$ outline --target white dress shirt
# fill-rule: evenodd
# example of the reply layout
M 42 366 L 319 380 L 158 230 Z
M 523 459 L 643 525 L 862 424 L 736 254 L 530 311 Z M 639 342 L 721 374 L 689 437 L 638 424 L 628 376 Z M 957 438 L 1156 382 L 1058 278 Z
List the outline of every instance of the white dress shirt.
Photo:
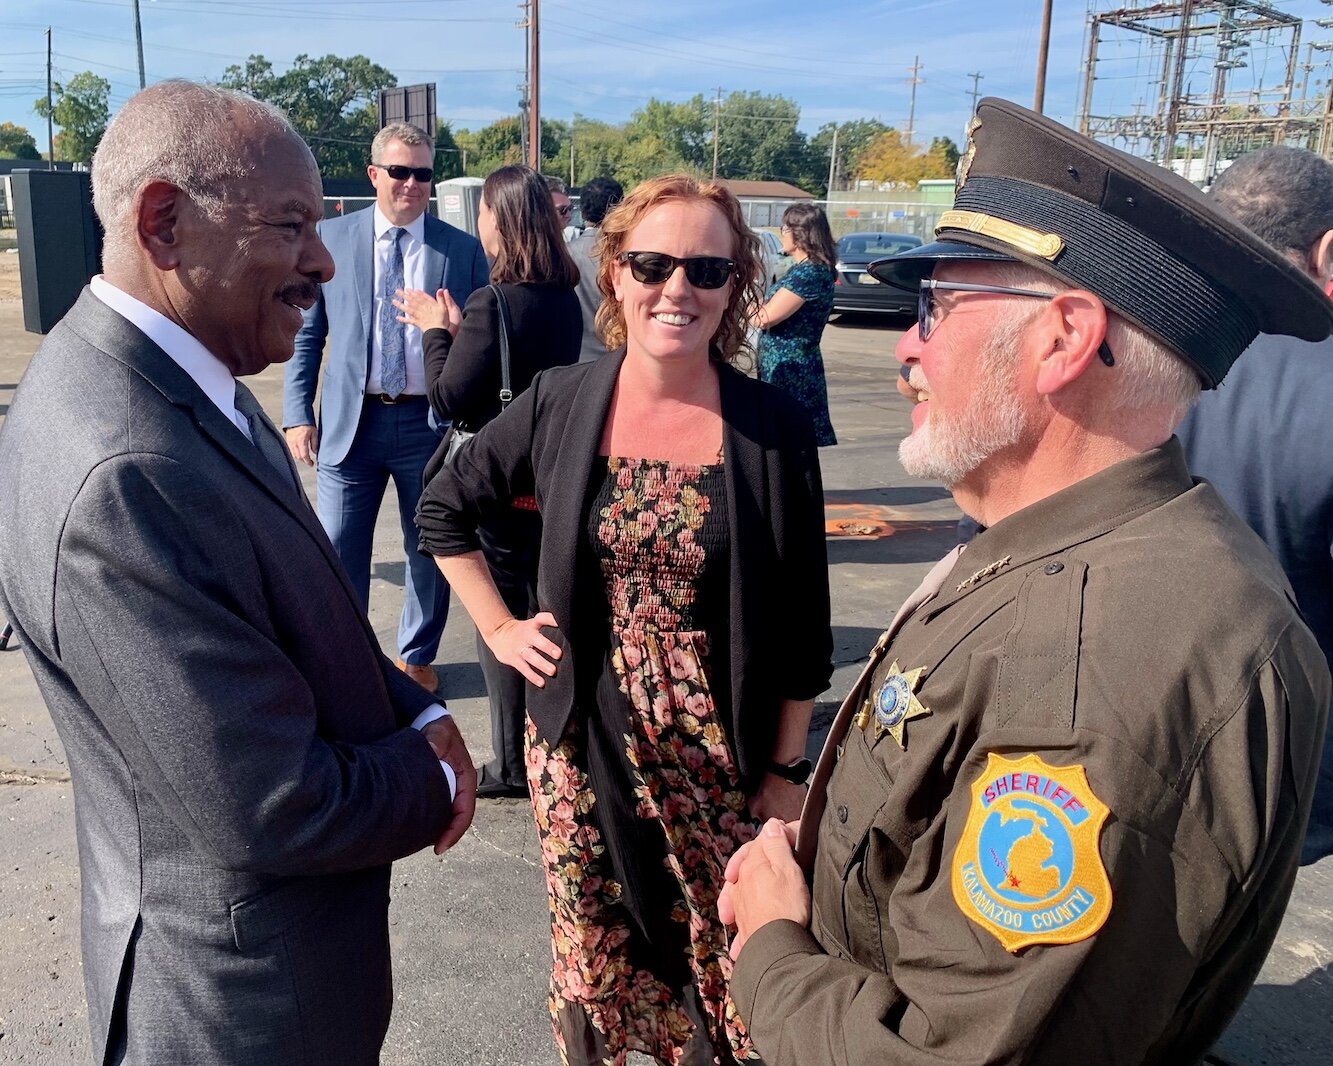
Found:
M 119 289 L 99 274 L 92 279 L 90 286 L 93 295 L 136 327 L 185 371 L 223 415 L 253 444 L 247 419 L 235 407 L 235 378 L 227 367 L 189 332 L 154 309 Z M 449 714 L 443 704 L 437 702 L 426 708 L 413 722 L 413 728 L 420 730 L 430 723 Z M 456 792 L 456 774 L 448 764 L 441 761 L 452 797 Z M 420 365 L 420 330 L 418 334 L 417 361 Z
M 383 291 L 383 280 L 394 244 L 389 232 L 394 227 L 377 205 L 373 208 L 374 244 L 374 273 L 371 315 L 371 341 L 370 364 L 366 393 L 383 393 L 380 379 L 382 346 L 379 326 L 382 303 L 393 296 Z M 424 230 L 424 213 L 405 226 L 401 243 L 404 259 L 404 282 L 406 288 L 428 291 L 431 296 L 435 296 L 435 287 L 426 289 Z M 424 395 L 426 391 L 425 382 L 422 330 L 398 323 L 405 331 L 405 359 L 406 379 L 405 394 Z M 395 319 L 398 314 L 397 308 L 391 308 Z
M 99 274 L 91 280 L 90 287 L 93 295 L 141 331 L 186 372 L 224 416 L 252 442 L 248 421 L 235 407 L 235 378 L 226 366 L 189 332 L 154 309 L 114 286 Z

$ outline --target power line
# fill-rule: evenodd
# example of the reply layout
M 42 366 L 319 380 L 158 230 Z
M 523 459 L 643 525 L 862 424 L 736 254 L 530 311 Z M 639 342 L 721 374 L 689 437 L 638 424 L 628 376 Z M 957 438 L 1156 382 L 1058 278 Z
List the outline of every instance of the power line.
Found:
M 867 72 L 879 74 L 880 68 L 874 64 L 849 62 L 847 54 L 811 53 L 804 50 L 797 56 L 778 55 L 771 49 L 753 49 L 734 44 L 731 40 L 718 44 L 714 44 L 700 38 L 678 34 L 654 25 L 652 29 L 653 39 L 668 37 L 693 45 L 730 54 L 740 53 L 753 55 L 768 59 L 781 59 L 785 61 L 801 62 L 810 58 L 826 58 L 836 63 L 840 71 L 863 66 Z M 593 12 L 562 3 L 553 3 L 552 6 L 595 20 L 598 24 L 607 23 L 637 30 L 645 29 L 642 23 L 633 23 L 609 17 L 600 11 Z M 769 68 L 787 73 L 792 68 L 787 66 Z

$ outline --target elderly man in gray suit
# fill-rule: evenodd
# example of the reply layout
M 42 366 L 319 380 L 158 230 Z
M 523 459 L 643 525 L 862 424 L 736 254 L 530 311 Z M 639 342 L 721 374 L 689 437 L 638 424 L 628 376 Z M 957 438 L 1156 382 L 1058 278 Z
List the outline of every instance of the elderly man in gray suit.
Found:
M 280 112 L 237 92 L 167 81 L 139 93 L 116 115 L 94 159 L 94 205 L 106 229 L 104 269 L 34 355 L 0 433 L 0 609 L 13 620 L 66 750 L 74 785 L 83 900 L 82 929 L 85 978 L 96 1061 L 120 1064 L 365 1064 L 376 1063 L 392 1006 L 387 916 L 390 861 L 433 843 L 442 851 L 461 836 L 473 816 L 475 781 L 470 755 L 447 713 L 384 656 L 329 541 L 309 505 L 277 430 L 238 378 L 290 358 L 303 314 L 334 267 L 314 228 L 321 215 L 321 185 L 313 157 Z

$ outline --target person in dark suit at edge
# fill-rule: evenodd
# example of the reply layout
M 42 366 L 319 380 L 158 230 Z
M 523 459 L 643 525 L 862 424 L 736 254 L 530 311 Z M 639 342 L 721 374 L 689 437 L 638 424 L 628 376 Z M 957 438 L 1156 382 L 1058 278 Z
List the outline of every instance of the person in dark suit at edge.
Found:
M 1302 613 L 1333 669 L 1333 448 L 1326 426 L 1327 412 L 1333 404 L 1333 338 L 1315 342 L 1265 332 L 1255 339 L 1219 388 L 1204 396 L 1178 429 L 1191 472 L 1208 480 L 1274 553 L 1291 584 Z M 1306 149 L 1272 145 L 1241 157 L 1218 176 L 1208 194 L 1216 206 L 1272 244 L 1327 293 L 1333 284 L 1333 164 Z M 1333 853 L 1333 734 L 1327 734 L 1301 863 L 1307 865 Z
M 94 205 L 106 231 L 103 271 L 39 348 L 20 384 L 0 437 L 0 607 L 13 622 L 63 743 L 72 773 L 81 874 L 83 963 L 93 1047 L 99 1064 L 199 1066 L 368 1066 L 378 1061 L 392 1002 L 387 912 L 391 861 L 435 842 L 440 851 L 460 838 L 473 816 L 475 777 L 464 741 L 443 708 L 385 658 L 328 539 L 311 509 L 279 433 L 239 378 L 290 358 L 302 315 L 335 268 L 316 231 L 323 198 L 316 162 L 280 111 L 233 91 L 167 80 L 133 96 L 111 123 L 94 157 Z

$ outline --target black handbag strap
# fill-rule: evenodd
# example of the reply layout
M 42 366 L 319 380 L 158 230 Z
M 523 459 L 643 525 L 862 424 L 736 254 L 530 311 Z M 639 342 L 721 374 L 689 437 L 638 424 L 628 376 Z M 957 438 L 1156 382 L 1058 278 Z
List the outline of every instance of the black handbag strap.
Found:
M 513 399 L 511 384 L 510 346 L 511 318 L 507 300 L 499 285 L 493 283 L 489 285 L 495 296 L 498 310 L 499 337 L 501 368 L 501 389 L 499 395 L 502 412 Z

